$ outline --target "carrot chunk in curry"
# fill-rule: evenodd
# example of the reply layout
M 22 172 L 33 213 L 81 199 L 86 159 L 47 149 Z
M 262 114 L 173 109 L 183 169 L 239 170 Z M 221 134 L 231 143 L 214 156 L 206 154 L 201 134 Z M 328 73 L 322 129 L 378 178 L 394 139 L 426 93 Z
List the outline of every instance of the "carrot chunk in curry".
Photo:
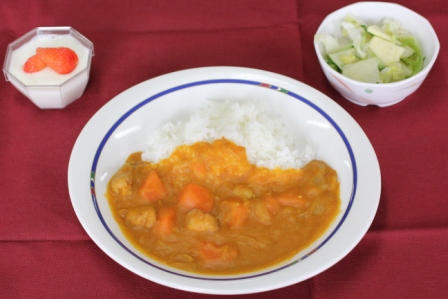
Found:
M 155 201 L 161 199 L 162 199 L 167 195 L 166 192 L 165 187 L 161 181 L 156 171 L 150 171 L 150 172 L 145 180 L 139 189 L 139 194 L 150 201 Z
M 311 244 L 327 230 L 340 210 L 339 185 L 336 172 L 323 161 L 313 160 L 300 169 L 273 169 L 261 168 L 249 163 L 244 148 L 222 138 L 211 143 L 199 142 L 189 146 L 180 146 L 167 158 L 157 163 L 142 161 L 140 152 L 131 154 L 126 162 L 110 180 L 106 195 L 115 218 L 127 238 L 140 250 L 152 258 L 173 267 L 188 271 L 207 274 L 236 274 L 259 270 L 286 261 Z
M 192 183 L 190 183 L 183 187 L 179 195 L 178 205 L 187 209 L 190 210 L 194 208 L 201 210 L 205 212 L 209 212 L 212 210 L 214 203 L 214 198 L 213 193 L 206 188 L 199 185 Z

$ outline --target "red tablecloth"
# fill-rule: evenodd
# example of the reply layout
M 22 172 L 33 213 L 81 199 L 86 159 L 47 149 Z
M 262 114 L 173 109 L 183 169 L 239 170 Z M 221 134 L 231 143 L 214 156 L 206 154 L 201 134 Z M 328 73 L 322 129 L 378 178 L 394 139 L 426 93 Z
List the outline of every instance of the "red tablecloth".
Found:
M 93 42 L 95 50 L 89 84 L 82 98 L 62 110 L 40 110 L 9 83 L 0 80 L 0 298 L 207 298 L 212 296 L 190 293 L 168 288 L 137 276 L 116 263 L 98 248 L 82 228 L 71 205 L 67 184 L 67 167 L 73 145 L 82 128 L 97 110 L 119 93 L 136 84 L 159 75 L 179 70 L 204 66 L 240 66 L 267 70 L 297 79 L 325 93 L 350 113 L 363 128 L 375 148 L 382 172 L 382 193 L 378 211 L 370 230 L 355 249 L 333 267 L 308 280 L 282 289 L 239 297 L 249 298 L 448 298 L 448 185 L 447 180 L 448 128 L 447 39 L 448 4 L 443 0 L 402 0 L 396 1 L 427 17 L 434 27 L 441 41 L 441 52 L 428 78 L 417 92 L 401 103 L 387 108 L 357 106 L 342 98 L 327 82 L 318 64 L 312 43 L 314 34 L 319 24 L 327 14 L 352 2 L 345 0 L 294 1 L 290 0 L 163 1 L 39 0 L 2 0 L 0 4 L 0 55 L 4 57 L 7 45 L 37 26 L 72 26 Z

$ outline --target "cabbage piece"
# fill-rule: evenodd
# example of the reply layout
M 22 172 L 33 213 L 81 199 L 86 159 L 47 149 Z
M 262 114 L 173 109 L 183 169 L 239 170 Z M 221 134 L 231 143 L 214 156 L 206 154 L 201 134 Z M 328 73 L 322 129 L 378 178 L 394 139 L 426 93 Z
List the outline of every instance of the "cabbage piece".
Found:
M 423 69 L 424 58 L 421 49 L 420 45 L 416 39 L 416 38 L 410 35 L 406 36 L 403 36 L 399 37 L 399 41 L 401 42 L 402 46 L 411 48 L 414 52 L 413 54 L 406 57 L 402 57 L 401 60 L 403 62 L 412 70 L 412 72 L 411 76 L 415 75 Z
M 404 28 L 402 26 L 398 21 L 387 18 L 383 20 L 382 30 L 391 36 L 396 36 L 394 37 L 402 36 L 406 36 L 410 35 L 408 31 Z
M 367 39 L 366 33 L 364 28 L 355 24 L 348 22 L 342 22 L 341 25 L 344 31 L 342 32 L 352 40 L 353 44 L 353 46 L 356 50 L 358 54 L 361 58 L 365 58 L 367 54 L 366 53 L 368 48 Z
M 412 70 L 406 65 L 400 62 L 396 62 L 384 68 L 380 73 L 380 77 L 383 83 L 390 83 L 400 81 L 410 77 L 412 74 Z
M 316 42 L 321 42 L 324 46 L 325 53 L 323 54 L 327 55 L 330 53 L 334 52 L 335 50 L 340 48 L 338 40 L 332 36 L 328 34 L 316 34 L 314 38 Z
M 343 20 L 345 22 L 353 23 L 355 26 L 360 27 L 367 27 L 365 22 L 361 19 L 357 18 L 357 17 L 350 13 L 349 12 Z
M 333 69 L 338 72 L 342 72 L 341 71 L 338 65 L 334 63 L 330 57 L 332 53 L 336 53 L 345 49 L 350 48 L 352 47 L 350 43 L 348 41 L 344 40 L 338 40 L 332 36 L 328 34 L 316 34 L 315 37 L 315 41 L 320 42 L 324 45 L 324 53 L 322 53 L 324 58 L 329 66 L 333 68 Z

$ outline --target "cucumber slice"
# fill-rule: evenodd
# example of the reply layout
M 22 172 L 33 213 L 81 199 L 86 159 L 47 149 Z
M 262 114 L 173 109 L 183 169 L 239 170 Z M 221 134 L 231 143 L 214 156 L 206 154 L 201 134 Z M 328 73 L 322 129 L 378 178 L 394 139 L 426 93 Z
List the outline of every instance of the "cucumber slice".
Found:
M 367 32 L 368 32 L 373 35 L 381 38 L 387 41 L 391 41 L 392 39 L 390 35 L 388 34 L 378 26 L 376 25 L 372 25 L 367 27 Z

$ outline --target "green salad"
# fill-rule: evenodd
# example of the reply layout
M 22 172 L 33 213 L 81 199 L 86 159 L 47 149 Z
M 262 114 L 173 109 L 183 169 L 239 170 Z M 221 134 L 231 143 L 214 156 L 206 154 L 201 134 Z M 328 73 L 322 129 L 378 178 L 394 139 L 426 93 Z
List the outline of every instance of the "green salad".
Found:
M 324 57 L 328 64 L 338 72 L 345 76 L 355 80 L 370 83 L 388 83 L 400 81 L 410 77 L 422 70 L 424 58 L 419 44 L 416 38 L 401 26 L 399 22 L 389 19 L 384 19 L 381 25 L 368 25 L 354 16 L 349 14 L 341 21 L 341 29 L 342 37 L 338 38 L 329 34 L 316 34 L 315 40 L 323 44 L 325 50 Z

